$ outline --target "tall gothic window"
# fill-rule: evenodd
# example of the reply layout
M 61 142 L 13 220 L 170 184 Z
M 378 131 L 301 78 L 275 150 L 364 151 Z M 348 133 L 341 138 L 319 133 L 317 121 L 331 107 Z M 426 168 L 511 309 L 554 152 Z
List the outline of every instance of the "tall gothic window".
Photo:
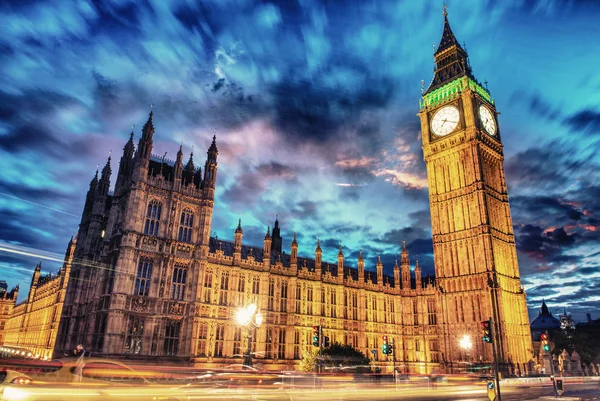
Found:
M 192 238 L 192 232 L 194 217 L 193 211 L 186 209 L 181 213 L 180 225 L 178 239 L 180 241 L 187 242 L 191 242 Z
M 313 299 L 313 291 L 312 287 L 309 286 L 307 289 L 307 314 L 312 315 Z
M 279 336 L 278 349 L 277 355 L 278 359 L 285 359 L 285 355 L 286 335 L 286 330 L 282 328 L 279 332 Z
M 373 316 L 372 314 L 373 320 L 374 322 L 378 322 L 378 313 L 377 304 L 377 300 L 375 296 L 373 296 L 372 299 L 372 310 Z
M 173 272 L 172 283 L 171 299 L 179 300 L 183 300 L 184 298 L 185 287 L 187 278 L 187 265 L 176 264 Z
M 321 316 L 325 316 L 325 303 L 326 301 L 325 290 L 326 289 L 322 288 L 321 293 Z
M 273 330 L 270 326 L 266 331 L 266 336 L 265 340 L 266 346 L 266 358 L 268 359 L 272 358 L 273 354 L 274 343 L 273 342 Z
M 301 313 L 301 287 L 298 285 L 297 284 L 296 291 L 296 302 L 295 313 L 297 313 L 297 314 Z
M 238 289 L 239 295 L 238 304 L 240 304 L 240 305 L 244 303 L 245 283 L 245 277 L 242 275 L 240 275 L 238 279 Z
M 275 280 L 270 278 L 269 283 L 268 303 L 268 310 L 273 312 L 274 308 L 274 302 L 275 284 Z
M 300 331 L 296 330 L 295 332 L 294 330 L 294 359 L 300 359 Z
M 169 320 L 166 325 L 164 345 L 164 355 L 177 355 L 178 349 L 180 332 L 180 328 L 181 322 L 173 320 Z
M 283 312 L 287 312 L 287 301 L 288 285 L 287 281 L 283 281 L 281 285 L 281 290 L 280 307 L 280 311 Z
M 332 290 L 330 296 L 331 317 L 336 318 L 337 316 L 337 296 L 335 290 Z
M 435 325 L 437 324 L 436 313 L 436 304 L 434 299 L 428 299 L 427 306 L 428 304 L 428 324 L 431 325 Z
M 216 327 L 215 334 L 215 338 L 214 351 L 213 356 L 218 357 L 222 357 L 223 355 L 224 337 L 224 325 L 221 324 Z
M 206 303 L 210 303 L 211 301 L 212 285 L 212 271 L 210 270 L 206 270 L 205 273 L 203 287 L 204 285 L 204 302 Z
M 221 305 L 227 305 L 228 301 L 229 275 L 229 273 L 225 272 L 223 272 L 221 278 L 220 288 L 219 303 Z
M 143 296 L 147 296 L 149 292 L 151 276 L 152 274 L 153 260 L 149 258 L 143 257 L 141 259 L 140 257 L 137 273 L 134 292 L 134 295 Z
M 161 203 L 156 200 L 153 200 L 149 202 L 147 210 L 145 226 L 144 227 L 144 234 L 149 235 L 157 236 L 158 234 L 162 207 Z
M 134 316 L 130 316 L 129 319 L 128 326 L 126 334 L 125 347 L 124 352 L 132 354 L 139 354 L 142 350 L 142 340 L 144 328 L 144 320 L 142 317 Z
M 413 321 L 414 325 L 418 325 L 419 323 L 418 304 L 417 300 L 414 300 L 413 303 Z
M 252 294 L 257 295 L 259 294 L 260 286 L 260 279 L 258 276 L 254 276 L 253 279 Z
M 242 356 L 242 346 L 241 342 L 242 336 L 242 328 L 240 327 L 236 327 L 234 332 L 233 351 L 233 356 Z
M 208 334 L 208 323 L 201 323 L 199 327 L 198 338 L 198 348 L 196 354 L 199 356 L 204 356 L 206 355 L 206 351 Z

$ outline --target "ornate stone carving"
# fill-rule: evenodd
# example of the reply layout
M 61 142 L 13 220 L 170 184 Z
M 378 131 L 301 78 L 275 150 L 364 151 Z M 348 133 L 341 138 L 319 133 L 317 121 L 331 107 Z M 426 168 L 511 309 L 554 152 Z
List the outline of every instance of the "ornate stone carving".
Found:
M 137 297 L 132 299 L 132 311 L 138 312 L 142 312 L 146 311 L 147 304 L 147 300 L 143 297 Z

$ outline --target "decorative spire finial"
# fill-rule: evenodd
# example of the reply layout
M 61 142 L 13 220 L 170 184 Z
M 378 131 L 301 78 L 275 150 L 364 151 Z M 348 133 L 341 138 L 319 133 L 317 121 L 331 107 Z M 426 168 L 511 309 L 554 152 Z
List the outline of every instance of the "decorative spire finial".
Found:
M 444 17 L 447 17 L 448 13 L 447 12 L 447 6 L 445 2 L 443 2 L 443 6 L 442 8 Z
M 421 80 L 421 94 L 423 95 L 425 93 L 425 89 L 424 84 L 425 86 L 425 81 L 423 80 Z

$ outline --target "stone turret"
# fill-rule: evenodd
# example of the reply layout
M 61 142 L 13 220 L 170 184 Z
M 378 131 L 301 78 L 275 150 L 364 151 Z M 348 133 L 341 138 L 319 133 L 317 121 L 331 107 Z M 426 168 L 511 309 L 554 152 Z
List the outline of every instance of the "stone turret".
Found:
M 402 289 L 407 290 L 411 288 L 410 265 L 405 241 L 402 241 L 401 263 L 402 279 Z
M 290 263 L 290 267 L 293 271 L 297 270 L 298 254 L 298 245 L 296 237 L 296 233 L 294 232 L 293 236 L 293 240 L 291 244 Z
M 358 265 L 358 278 L 359 282 L 363 283 L 364 281 L 364 260 L 362 252 L 362 248 L 359 252 Z
M 383 265 L 381 261 L 381 256 L 382 255 L 378 254 L 378 259 L 376 267 L 377 277 L 377 282 L 379 285 L 383 285 Z
M 397 259 L 395 260 L 394 271 L 394 284 L 395 288 L 399 289 L 401 287 L 400 272 L 400 267 L 399 267 Z
M 317 246 L 315 250 L 315 272 L 317 276 L 321 276 L 322 272 L 322 251 L 320 245 L 320 239 L 318 239 L 317 244 Z
M 265 270 L 266 270 L 270 269 L 271 247 L 271 243 L 272 241 L 270 231 L 270 226 L 268 226 L 267 232 L 264 238 L 263 249 L 263 262 Z
M 234 246 L 233 261 L 234 265 L 240 265 L 241 261 L 242 242 L 243 232 L 241 225 L 241 219 L 239 219 L 238 225 L 235 231 Z
M 422 289 L 422 276 L 421 269 L 418 263 L 418 259 L 416 260 L 415 271 L 415 280 L 417 292 L 420 292 Z

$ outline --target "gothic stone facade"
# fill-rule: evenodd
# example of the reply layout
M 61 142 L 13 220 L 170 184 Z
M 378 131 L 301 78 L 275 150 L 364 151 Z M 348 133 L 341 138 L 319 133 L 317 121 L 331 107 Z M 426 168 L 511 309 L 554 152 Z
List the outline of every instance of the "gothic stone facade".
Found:
M 14 288 L 10 293 L 6 293 L 0 300 L 0 308 L 4 308 L 3 315 L 8 311 L 4 324 L 0 323 L 0 344 L 9 349 L 22 352 L 45 359 L 51 358 L 53 354 L 69 278 L 72 258 L 77 240 L 72 239 L 69 243 L 65 256 L 63 265 L 56 275 L 48 274 L 41 277 L 41 262 L 37 265 L 33 273 L 31 284 L 27 298 L 21 302 L 15 304 L 18 292 L 18 287 Z
M 235 231 L 233 243 L 209 237 L 216 180 L 218 151 L 215 137 L 207 153 L 204 175 L 194 165 L 192 157 L 184 167 L 181 149 L 173 163 L 151 155 L 154 129 L 151 112 L 136 151 L 131 137 L 125 146 L 113 194 L 109 194 L 111 169 L 109 160 L 99 177 L 97 173 L 90 185 L 78 234 L 73 265 L 56 347 L 59 355 L 82 343 L 91 352 L 105 355 L 173 357 L 187 358 L 204 365 L 239 362 L 244 350 L 248 333 L 232 320 L 236 308 L 255 302 L 266 317 L 264 324 L 251 334 L 253 355 L 271 368 L 293 368 L 311 346 L 312 325 L 320 325 L 330 340 L 352 345 L 368 355 L 381 347 L 383 334 L 395 340 L 398 360 L 405 364 L 405 369 L 425 371 L 442 360 L 437 329 L 439 294 L 432 282 L 423 282 L 418 264 L 412 278 L 407 249 L 403 249 L 400 266 L 394 266 L 394 277 L 384 276 L 381 261 L 377 264 L 375 273 L 366 271 L 362 254 L 355 269 L 346 265 L 340 249 L 337 264 L 321 262 L 322 251 L 318 243 L 314 259 L 299 257 L 295 236 L 288 254 L 283 252 L 279 224 L 276 220 L 272 237 L 269 228 L 262 249 L 242 245 L 243 230 L 240 223 Z
M 181 148 L 174 163 L 151 155 L 154 130 L 151 112 L 136 149 L 131 136 L 124 148 L 113 194 L 109 193 L 111 171 L 110 160 L 90 184 L 79 229 L 73 265 L 56 345 L 59 354 L 81 343 L 90 351 L 105 355 L 184 358 L 204 365 L 240 362 L 247 333 L 232 320 L 237 307 L 256 302 L 265 316 L 265 323 L 251 334 L 253 354 L 268 368 L 292 368 L 311 345 L 312 325 L 321 325 L 329 340 L 349 344 L 368 354 L 380 348 L 383 334 L 395 341 L 400 367 L 407 371 L 427 371 L 441 363 L 463 359 L 458 348 L 459 337 L 469 332 L 474 340 L 471 354 L 491 361 L 491 348 L 480 340 L 479 322 L 492 316 L 497 325 L 495 336 L 501 361 L 523 364 L 531 359 L 531 340 L 524 292 L 521 288 L 504 173 L 501 137 L 497 127 L 495 106 L 488 92 L 474 79 L 466 53 L 456 40 L 445 17 L 444 33 L 436 55 L 436 72 L 430 87 L 424 92 L 420 112 L 423 146 L 429 181 L 435 265 L 437 282 L 424 283 L 417 265 L 412 278 L 408 256 L 404 245 L 400 266 L 393 267 L 394 277 L 383 276 L 383 266 L 378 262 L 374 275 L 366 270 L 361 256 L 355 269 L 346 265 L 342 251 L 336 264 L 323 263 L 319 243 L 313 258 L 300 258 L 295 237 L 288 253 L 283 253 L 278 224 L 265 237 L 263 250 L 242 245 L 242 224 L 236 228 L 233 243 L 210 238 L 218 155 L 215 137 L 208 151 L 203 172 L 194 166 L 192 156 L 184 167 Z
M 520 282 L 518 262 L 503 165 L 503 149 L 495 104 L 488 91 L 474 77 L 466 52 L 454 37 L 445 12 L 445 23 L 441 42 L 435 54 L 435 74 L 430 86 L 423 94 L 420 113 L 424 157 L 427 165 L 436 278 L 441 294 L 441 336 L 445 345 L 444 353 L 454 360 L 454 347 L 460 335 L 466 331 L 476 338 L 481 332 L 480 322 L 492 318 L 495 323 L 494 341 L 501 361 L 522 364 L 530 361 L 533 356 L 525 291 Z M 485 349 L 484 358 L 490 361 L 492 349 L 488 345 Z

